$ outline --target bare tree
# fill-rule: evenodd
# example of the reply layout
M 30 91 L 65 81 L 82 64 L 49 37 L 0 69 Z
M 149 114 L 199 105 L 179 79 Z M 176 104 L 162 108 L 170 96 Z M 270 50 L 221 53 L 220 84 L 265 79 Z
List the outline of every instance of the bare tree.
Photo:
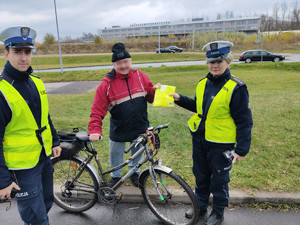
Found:
M 94 35 L 93 34 L 89 32 L 90 33 L 83 33 L 83 38 L 90 38 L 94 39 Z
M 274 19 L 273 30 L 278 30 L 279 26 L 278 27 L 279 15 L 279 4 L 277 3 L 276 2 L 273 6 L 273 17 Z
M 286 18 L 288 9 L 288 6 L 286 2 L 284 2 L 286 1 L 282 2 L 280 6 L 281 10 L 281 28 L 282 30 L 286 30 L 288 29 L 287 24 Z
M 228 19 L 235 17 L 234 16 L 233 12 L 232 11 L 228 11 L 228 9 L 225 13 L 225 18 Z
M 292 3 L 291 16 L 291 28 L 294 29 L 300 29 L 300 11 L 299 4 L 298 0 L 296 0 Z

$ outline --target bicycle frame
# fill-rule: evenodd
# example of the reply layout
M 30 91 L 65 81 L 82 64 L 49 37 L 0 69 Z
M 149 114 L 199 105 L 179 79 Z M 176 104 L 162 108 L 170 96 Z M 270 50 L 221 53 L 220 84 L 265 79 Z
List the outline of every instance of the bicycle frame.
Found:
M 140 144 L 139 145 L 140 147 L 137 152 L 120 165 L 104 170 L 103 169 L 96 151 L 93 144 L 90 142 L 86 143 L 84 143 L 84 148 L 81 150 L 83 151 L 88 155 L 86 158 L 80 157 L 81 158 L 78 157 L 82 162 L 78 173 L 74 178 L 71 182 L 70 180 L 69 186 L 72 186 L 75 181 L 80 177 L 85 168 L 89 165 L 91 166 L 90 162 L 94 159 L 95 160 L 98 168 L 98 172 L 96 169 L 92 169 L 94 172 L 97 171 L 97 174 L 100 178 L 99 183 L 99 187 L 107 187 L 107 181 L 106 176 L 107 174 L 117 170 L 126 166 L 127 165 L 145 151 L 146 153 L 145 155 L 134 168 L 130 169 L 112 188 L 114 191 L 119 188 L 122 184 L 123 183 L 130 178 L 132 174 L 136 172 L 140 167 L 148 161 L 150 161 L 152 166 L 153 162 L 154 164 L 152 154 L 148 147 L 148 143 Z M 125 151 L 126 153 L 130 151 L 134 145 L 135 144 L 131 144 Z M 153 176 L 153 172 L 151 172 L 151 177 L 154 178 Z M 82 192 L 82 189 L 78 189 L 76 190 L 81 190 Z M 88 191 L 86 192 L 90 192 L 92 191 Z M 90 145 L 91 147 L 87 146 Z M 93 192 L 96 193 L 96 191 Z

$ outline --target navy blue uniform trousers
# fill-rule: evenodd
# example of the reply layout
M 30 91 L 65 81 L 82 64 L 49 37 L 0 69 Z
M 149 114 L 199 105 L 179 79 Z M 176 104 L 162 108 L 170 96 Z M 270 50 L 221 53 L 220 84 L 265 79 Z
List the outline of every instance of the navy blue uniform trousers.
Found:
M 48 225 L 49 223 L 47 214 L 52 206 L 53 202 L 53 168 L 49 157 L 47 157 L 43 151 L 40 156 L 38 164 L 34 168 L 23 170 L 16 170 L 12 171 L 13 177 L 16 182 L 20 187 L 21 189 L 16 195 L 17 203 L 19 212 L 22 219 L 25 225 Z
M 195 193 L 199 206 L 201 210 L 206 210 L 208 206 L 210 193 L 212 193 L 213 197 L 213 209 L 220 215 L 224 215 L 224 209 L 228 206 L 229 198 L 229 193 L 228 184 L 230 180 L 229 176 L 229 172 L 232 166 L 232 162 L 228 161 L 223 155 L 224 151 L 228 150 L 228 147 L 224 147 L 220 144 L 221 145 L 211 145 L 201 140 L 198 136 L 193 135 L 193 172 L 196 179 Z

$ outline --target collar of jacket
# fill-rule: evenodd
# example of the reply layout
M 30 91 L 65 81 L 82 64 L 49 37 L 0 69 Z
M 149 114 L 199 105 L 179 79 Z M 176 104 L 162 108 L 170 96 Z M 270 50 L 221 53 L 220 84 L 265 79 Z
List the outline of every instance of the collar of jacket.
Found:
M 133 69 L 130 69 L 129 73 L 128 74 L 124 74 L 118 73 L 115 69 L 116 78 L 121 79 L 125 79 L 131 77 L 133 73 Z
M 14 80 L 24 80 L 28 79 L 29 76 L 33 71 L 32 67 L 30 66 L 27 71 L 23 72 L 16 69 L 11 65 L 9 61 L 7 61 L 4 67 L 3 73 L 4 75 L 9 77 L 13 79 Z
M 227 79 L 229 79 L 231 75 L 230 70 L 228 67 L 223 74 L 218 76 L 214 76 L 209 72 L 206 77 L 211 81 L 216 82 L 221 81 L 225 79 L 229 80 Z

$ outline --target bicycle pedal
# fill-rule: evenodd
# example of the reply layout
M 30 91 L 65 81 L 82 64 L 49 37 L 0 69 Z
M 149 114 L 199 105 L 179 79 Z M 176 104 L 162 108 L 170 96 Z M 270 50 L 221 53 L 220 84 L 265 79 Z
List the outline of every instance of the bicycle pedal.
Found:
M 123 194 L 124 193 L 120 192 L 117 197 L 117 203 L 119 203 L 121 201 Z

